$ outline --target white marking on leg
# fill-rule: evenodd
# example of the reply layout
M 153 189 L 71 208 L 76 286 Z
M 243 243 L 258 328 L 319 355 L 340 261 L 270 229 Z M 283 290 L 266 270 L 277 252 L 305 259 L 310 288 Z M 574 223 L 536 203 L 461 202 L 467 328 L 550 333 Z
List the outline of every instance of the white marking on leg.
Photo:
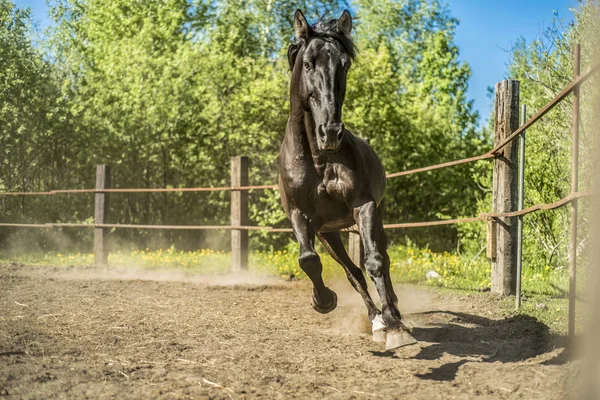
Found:
M 379 313 L 372 321 L 372 331 L 373 333 L 386 330 L 387 327 L 381 315 Z

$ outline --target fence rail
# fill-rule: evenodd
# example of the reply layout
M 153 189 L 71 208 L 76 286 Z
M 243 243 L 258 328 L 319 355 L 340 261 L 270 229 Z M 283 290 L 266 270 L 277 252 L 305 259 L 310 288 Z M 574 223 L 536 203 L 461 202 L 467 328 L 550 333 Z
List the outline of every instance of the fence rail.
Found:
M 87 228 L 131 229 L 182 230 L 233 230 L 264 231 L 272 233 L 291 233 L 294 231 L 290 228 L 277 228 L 269 226 L 248 226 L 226 225 L 159 225 L 137 224 L 119 224 L 53 223 L 34 224 L 22 223 L 0 223 L 0 227 L 60 228 L 64 227 Z M 553 210 L 564 206 L 577 199 L 600 196 L 600 193 L 589 191 L 584 192 L 577 192 L 553 203 L 545 204 L 538 204 L 518 211 L 502 213 L 483 213 L 476 217 L 472 217 L 442 220 L 417 222 L 383 224 L 385 229 L 401 229 L 427 227 L 480 222 L 503 217 L 512 217 L 523 216 L 535 212 Z M 356 225 L 342 229 L 342 231 L 349 232 L 354 232 L 358 231 Z
M 92 223 L 88 224 L 84 223 L 56 223 L 34 224 L 4 223 L 0 223 L 0 227 L 21 227 L 44 228 L 59 228 L 63 227 L 86 228 L 97 228 L 118 229 L 122 228 L 127 229 L 152 229 L 175 230 L 243 230 L 270 231 L 274 228 L 266 226 L 247 226 L 225 225 L 156 225 L 134 224 L 100 224 Z

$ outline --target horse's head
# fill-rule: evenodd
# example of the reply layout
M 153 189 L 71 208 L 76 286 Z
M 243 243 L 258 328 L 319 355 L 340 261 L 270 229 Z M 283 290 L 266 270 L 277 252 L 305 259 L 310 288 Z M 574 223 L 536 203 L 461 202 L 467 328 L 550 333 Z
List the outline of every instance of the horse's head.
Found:
M 297 10 L 294 17 L 294 27 L 297 41 L 288 48 L 288 58 L 293 74 L 293 79 L 298 79 L 297 95 L 304 110 L 311 112 L 315 125 L 318 149 L 328 151 L 338 151 L 345 131 L 342 121 L 342 110 L 346 89 L 346 77 L 352 60 L 356 53 L 350 34 L 352 29 L 352 18 L 348 11 L 344 11 L 340 18 L 327 21 L 321 21 L 311 27 L 300 10 Z

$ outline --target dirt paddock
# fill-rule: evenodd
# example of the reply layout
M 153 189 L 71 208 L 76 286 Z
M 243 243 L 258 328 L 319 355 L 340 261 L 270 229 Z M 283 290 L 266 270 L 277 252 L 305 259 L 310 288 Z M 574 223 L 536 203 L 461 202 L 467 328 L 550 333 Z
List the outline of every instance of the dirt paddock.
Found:
M 311 309 L 309 283 L 247 277 L 208 278 L 171 272 L 117 271 L 97 271 L 91 268 L 45 268 L 0 264 L 0 398 L 90 398 L 241 399 L 311 399 L 468 399 L 472 398 L 539 399 L 563 398 L 570 367 L 557 341 L 539 321 L 525 316 L 504 318 L 491 295 L 442 293 L 424 287 L 398 287 L 401 311 L 405 313 L 420 344 L 384 353 L 382 344 L 372 342 L 361 299 L 346 282 L 330 283 L 339 296 L 338 308 L 329 315 L 320 315 Z

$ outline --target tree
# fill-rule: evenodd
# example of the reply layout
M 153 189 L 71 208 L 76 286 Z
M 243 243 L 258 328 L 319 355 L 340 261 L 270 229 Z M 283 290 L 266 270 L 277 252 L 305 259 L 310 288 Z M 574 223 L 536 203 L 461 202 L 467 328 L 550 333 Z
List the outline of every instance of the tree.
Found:
M 44 56 L 31 40 L 30 15 L 29 9 L 18 8 L 9 0 L 0 0 L 0 191 L 32 191 L 53 189 L 66 173 L 68 169 L 66 164 L 70 156 L 68 134 L 63 128 L 69 124 L 65 122 L 64 102 L 57 84 L 55 68 Z M 15 222 L 37 220 L 56 217 L 61 207 L 59 201 L 46 198 L 2 197 L 0 201 L 0 213 L 4 221 Z M 0 236 L 0 244 L 6 244 L 10 234 L 13 243 L 20 243 L 25 237 L 31 243 L 48 241 L 48 236 L 42 232 L 28 233 L 21 230 L 4 230 Z
M 441 2 L 417 0 L 403 1 L 387 0 L 383 1 L 359 0 L 356 5 L 359 22 L 356 35 L 361 54 L 350 75 L 348 99 L 345 107 L 348 126 L 356 133 L 369 139 L 382 159 L 387 171 L 393 172 L 422 167 L 482 153 L 489 140 L 476 129 L 478 116 L 466 95 L 471 70 L 468 65 L 458 60 L 459 51 L 453 41 L 455 29 L 458 22 Z M 433 220 L 450 216 L 471 215 L 481 194 L 475 182 L 470 176 L 471 166 L 462 166 L 428 173 L 396 178 L 389 181 L 385 203 L 387 219 L 394 222 Z M 438 249 L 455 247 L 456 233 L 454 228 L 446 227 L 391 234 L 398 240 L 403 233 L 409 235 L 421 245 L 430 245 Z

